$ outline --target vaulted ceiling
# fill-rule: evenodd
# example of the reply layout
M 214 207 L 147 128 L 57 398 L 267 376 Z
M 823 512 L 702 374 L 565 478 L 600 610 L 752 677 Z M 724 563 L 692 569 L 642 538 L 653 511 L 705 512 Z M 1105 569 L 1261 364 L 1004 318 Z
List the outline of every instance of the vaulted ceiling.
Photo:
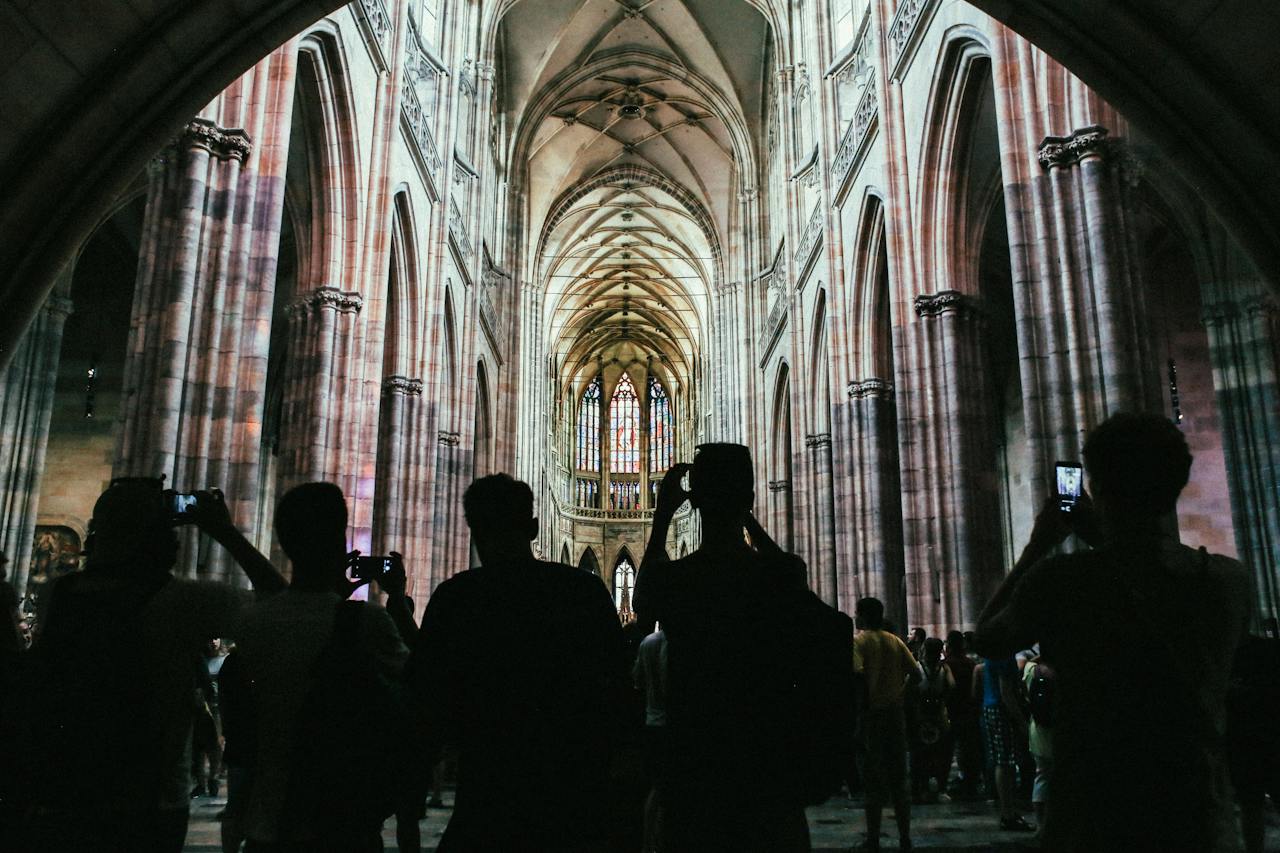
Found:
M 754 172 L 769 36 L 766 21 L 744 0 L 524 0 L 503 17 L 501 43 L 503 107 L 517 132 L 513 170 L 523 201 L 524 271 L 544 288 L 543 332 L 568 388 L 581 389 L 602 364 L 650 363 L 673 390 L 689 384 L 706 333 L 711 289 L 722 274 L 723 250 L 729 245 L 742 177 Z

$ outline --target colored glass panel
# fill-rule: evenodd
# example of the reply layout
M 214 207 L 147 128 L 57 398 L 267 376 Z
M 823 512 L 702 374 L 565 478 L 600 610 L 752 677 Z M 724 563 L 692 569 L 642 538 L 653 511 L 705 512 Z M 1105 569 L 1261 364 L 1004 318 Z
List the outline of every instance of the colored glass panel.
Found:
M 634 386 L 628 375 L 624 372 L 614 392 L 610 406 L 610 431 L 611 437 L 610 456 L 611 470 L 616 473 L 638 473 L 640 462 L 640 405 Z

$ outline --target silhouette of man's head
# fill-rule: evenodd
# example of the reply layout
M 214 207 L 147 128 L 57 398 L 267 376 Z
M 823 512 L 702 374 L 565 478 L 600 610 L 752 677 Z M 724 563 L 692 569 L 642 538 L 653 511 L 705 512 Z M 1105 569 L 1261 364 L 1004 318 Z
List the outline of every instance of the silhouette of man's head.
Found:
M 912 632 L 912 640 L 916 642 L 924 642 L 927 637 L 927 632 L 921 627 L 915 627 Z
M 113 566 L 129 571 L 169 570 L 173 565 L 177 554 L 178 542 L 159 478 L 129 478 L 113 481 L 96 502 L 90 524 L 89 561 L 96 566 Z
M 953 630 L 948 633 L 946 640 L 946 644 L 947 650 L 959 654 L 965 654 L 967 650 L 967 645 L 964 634 L 957 630 Z
M 346 503 L 341 489 L 333 483 L 311 482 L 291 488 L 278 503 L 275 515 L 275 527 L 279 541 L 293 568 L 292 583 L 296 585 L 329 588 L 346 569 L 346 531 L 348 516 Z
M 942 657 L 944 646 L 943 642 L 940 638 L 934 637 L 927 637 L 923 643 L 923 650 L 921 655 L 921 659 L 927 661 L 937 661 Z
M 528 485 L 503 472 L 477 479 L 467 489 L 463 497 L 464 513 L 483 564 L 488 553 L 491 559 L 504 557 L 525 556 L 529 551 L 529 542 L 537 536 L 538 523 L 533 510 L 533 493 Z
M 699 445 L 692 464 L 690 502 L 702 515 L 704 519 L 714 522 L 719 520 L 734 521 L 746 515 L 754 499 L 754 479 L 750 451 L 744 445 L 728 443 L 710 443 Z
M 1127 518 L 1154 518 L 1173 511 L 1180 493 L 1188 482 L 1192 457 L 1181 431 L 1168 419 L 1154 414 L 1117 413 L 1094 428 L 1086 438 L 1083 455 L 1093 494 L 1104 516 Z
M 872 597 L 865 597 L 857 601 L 855 607 L 855 620 L 857 627 L 870 630 L 883 630 L 885 625 L 884 618 L 884 605 L 879 599 Z

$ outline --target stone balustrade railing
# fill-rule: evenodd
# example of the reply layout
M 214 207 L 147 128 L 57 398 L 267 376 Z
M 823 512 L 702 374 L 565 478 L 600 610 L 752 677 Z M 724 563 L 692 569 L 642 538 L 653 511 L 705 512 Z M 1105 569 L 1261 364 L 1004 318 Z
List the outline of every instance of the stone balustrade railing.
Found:
M 433 178 L 438 176 L 440 165 L 440 159 L 430 127 L 429 117 L 421 105 L 413 84 L 406 75 L 402 89 L 402 112 L 411 137 L 418 150 L 422 163 Z
M 842 184 L 859 158 L 870 136 L 869 132 L 878 115 L 878 101 L 872 79 L 866 87 L 855 111 L 854 116 L 844 134 L 831 167 L 833 184 L 838 187 Z

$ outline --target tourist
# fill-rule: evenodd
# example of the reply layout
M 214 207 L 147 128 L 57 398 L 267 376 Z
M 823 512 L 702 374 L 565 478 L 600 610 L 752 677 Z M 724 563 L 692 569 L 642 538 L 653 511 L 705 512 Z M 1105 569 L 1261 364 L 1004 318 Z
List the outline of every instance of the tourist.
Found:
M 863 760 L 861 772 L 865 787 L 866 835 L 862 850 L 878 852 L 882 811 L 885 804 L 892 803 L 898 828 L 901 850 L 912 850 L 910 834 L 911 804 L 907 782 L 907 738 L 904 705 L 905 688 L 921 680 L 920 667 L 902 640 L 884 628 L 884 606 L 877 598 L 859 599 L 855 607 L 857 632 L 854 643 L 854 668 L 865 685 L 866 706 L 859 718 L 859 743 Z
M 923 641 L 919 658 L 922 668 L 922 676 L 911 695 L 911 776 L 914 802 L 936 802 L 945 795 L 952 761 L 952 739 L 947 704 L 956 687 L 955 679 L 943 658 L 943 641 L 932 636 Z M 930 781 L 936 783 L 936 789 L 930 790 Z
M 1052 736 L 1053 692 L 1056 688 L 1056 679 L 1050 666 L 1035 658 L 1030 658 L 1023 668 L 1022 679 L 1028 698 L 1029 721 L 1028 732 L 1028 747 L 1035 763 L 1035 772 L 1031 800 L 1036 817 L 1038 834 L 1043 832 L 1046 811 L 1051 789 L 1053 767 Z
M 644 839 L 642 850 L 646 853 L 659 853 L 661 846 L 663 809 L 662 804 L 667 718 L 666 714 L 667 654 L 666 636 L 660 627 L 641 641 L 633 671 L 635 686 L 645 696 L 645 756 L 646 778 L 649 788 L 644 807 L 643 835 Z
M 792 747 L 800 724 L 793 711 L 793 688 L 804 662 L 797 658 L 795 633 L 804 622 L 802 596 L 812 596 L 797 580 L 798 563 L 777 549 L 761 528 L 748 520 L 755 489 L 750 454 L 741 444 L 701 445 L 692 465 L 675 465 L 660 483 L 653 530 L 635 588 L 634 605 L 640 619 L 659 621 L 666 636 L 668 661 L 666 708 L 668 745 L 665 780 L 663 849 L 669 853 L 728 851 L 786 853 L 809 850 L 800 752 Z M 686 499 L 701 514 L 702 542 L 697 551 L 672 562 L 651 559 L 650 554 L 663 548 L 670 518 Z M 679 482 L 688 472 L 691 490 L 686 493 Z M 745 539 L 746 530 L 753 529 L 752 547 Z
M 438 586 L 427 604 L 409 667 L 409 685 L 420 727 L 431 743 L 427 766 L 433 765 L 444 744 L 458 749 L 458 779 L 453 813 L 439 845 L 440 852 L 485 850 L 599 853 L 610 831 L 608 769 L 612 738 L 616 736 L 627 669 L 621 625 L 609 593 L 597 577 L 569 566 L 536 559 L 530 544 L 539 534 L 530 487 L 502 473 L 477 479 L 464 493 L 464 511 L 481 566 L 458 573 Z
M 906 643 L 913 656 L 919 661 L 923 650 L 923 645 L 927 637 L 927 633 L 923 627 L 917 627 L 912 629 L 910 637 Z
M 307 483 L 290 489 L 276 506 L 275 525 L 278 540 L 292 568 L 289 590 L 259 603 L 244 614 L 237 636 L 237 650 L 253 692 L 255 753 L 245 821 L 248 851 L 330 851 L 348 853 L 381 849 L 381 823 L 395 809 L 395 759 L 405 747 L 394 736 L 395 717 L 385 685 L 398 678 L 409 654 L 393 619 L 386 609 L 366 602 L 344 601 L 357 581 L 348 581 L 347 506 L 340 488 L 330 483 Z M 392 571 L 378 578 L 390 606 L 403 609 L 404 575 L 398 560 L 392 562 Z
M 1179 544 L 1172 517 L 1191 468 L 1191 454 L 1178 427 L 1157 415 L 1117 414 L 1094 429 L 1084 443 L 1084 466 L 1095 505 L 1085 500 L 1066 513 L 1051 499 L 1038 515 L 1027 548 L 979 619 L 979 651 L 1003 657 L 1037 642 L 1057 677 L 1053 748 L 1053 792 L 1046 806 L 1044 844 L 1056 851 L 1216 851 L 1236 849 L 1240 839 L 1230 800 L 1223 736 L 1225 698 L 1231 663 L 1250 618 L 1251 583 L 1247 571 L 1237 561 Z M 1049 556 L 1072 531 L 1096 550 Z M 1135 665 L 1133 650 L 1142 649 L 1143 660 Z
M 981 704 L 973 692 L 975 662 L 968 655 L 964 634 L 954 630 L 948 633 L 945 645 L 945 662 L 955 681 L 955 688 L 948 696 L 947 709 L 958 776 L 954 789 L 956 797 L 970 798 L 979 797 L 984 764 L 982 735 L 980 724 Z
M 1011 655 L 996 659 L 984 658 L 975 672 L 974 688 L 982 696 L 982 727 L 986 750 L 986 763 L 993 773 L 994 786 L 1002 830 L 1026 832 L 1034 829 L 1020 816 L 1015 792 L 1018 762 L 1016 741 L 1017 733 L 1026 726 L 1025 713 L 1020 703 L 1022 691 L 1016 659 Z
M 38 750 L 36 791 L 43 816 L 30 849 L 92 849 L 98 851 L 181 851 L 185 839 L 191 791 L 189 743 L 192 735 L 197 660 L 210 639 L 228 634 L 249 593 L 228 584 L 175 578 L 171 572 L 179 549 L 174 524 L 187 519 L 230 551 L 259 593 L 278 592 L 286 581 L 235 529 L 220 492 L 200 492 L 195 506 L 180 519 L 175 517 L 159 479 L 116 479 L 94 504 L 85 569 L 53 582 L 46 619 L 34 649 L 37 676 L 33 742 Z

